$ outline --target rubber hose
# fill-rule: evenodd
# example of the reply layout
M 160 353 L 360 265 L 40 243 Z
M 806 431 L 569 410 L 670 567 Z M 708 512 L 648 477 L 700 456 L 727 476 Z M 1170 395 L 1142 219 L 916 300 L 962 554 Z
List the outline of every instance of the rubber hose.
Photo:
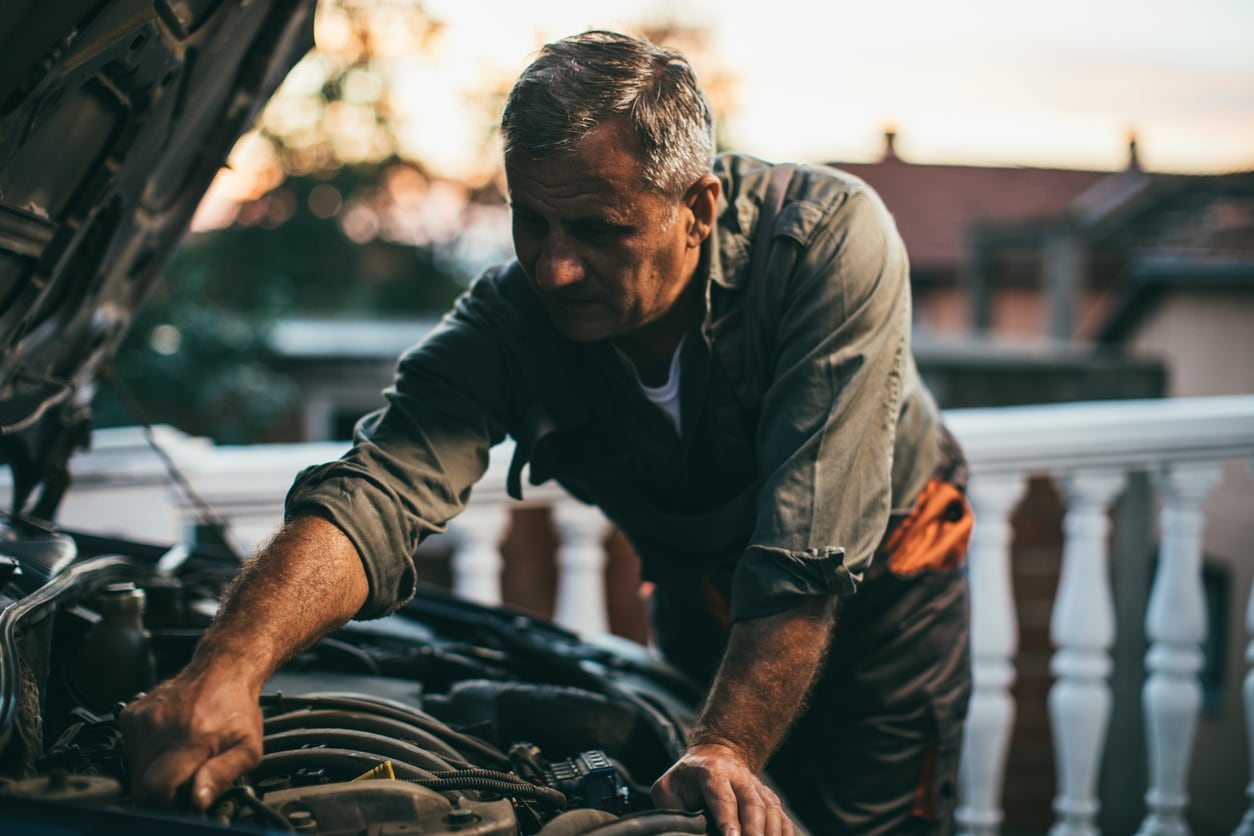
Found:
M 322 652 L 329 657 L 337 655 L 342 658 L 350 659 L 365 669 L 358 672 L 376 676 L 381 675 L 382 671 L 376 658 L 365 651 L 348 642 L 327 636 L 320 640 L 310 651 L 317 653 Z
M 445 772 L 453 768 L 443 759 L 419 747 L 404 741 L 369 732 L 360 732 L 348 729 L 295 729 L 268 735 L 263 740 L 264 752 L 294 751 L 305 747 L 323 746 L 331 748 L 353 750 L 395 761 L 402 761 L 418 768 L 435 772 Z
M 297 729 L 349 729 L 381 735 L 397 740 L 403 740 L 430 751 L 434 755 L 450 761 L 445 767 L 433 766 L 432 769 L 455 769 L 460 764 L 471 765 L 464 760 L 463 755 L 446 742 L 430 732 L 408 722 L 371 713 L 324 709 L 302 709 L 265 719 L 263 727 L 265 736 Z
M 707 829 L 705 816 L 699 813 L 686 813 L 675 811 L 650 811 L 621 818 L 616 821 L 597 826 L 585 832 L 589 836 L 664 836 L 664 834 L 705 834 Z
M 357 694 L 331 693 L 315 693 L 291 697 L 280 694 L 261 696 L 262 705 L 318 708 L 322 707 L 371 711 L 412 724 L 445 740 L 465 757 L 471 752 L 505 766 L 511 765 L 507 755 L 487 742 L 475 737 L 458 732 L 431 715 L 397 701 Z
M 547 823 L 535 836 L 580 836 L 592 828 L 605 823 L 615 821 L 617 817 L 607 811 L 591 808 L 582 808 L 564 812 Z
M 470 768 L 434 772 L 434 777 L 443 779 L 452 778 L 482 778 L 512 782 L 520 782 L 535 785 L 515 773 L 496 770 L 470 767 Z
M 529 798 L 539 801 L 555 809 L 564 810 L 568 803 L 565 795 L 559 791 L 520 780 L 516 781 L 505 781 L 487 778 L 467 777 L 448 777 L 442 778 L 412 780 L 411 783 L 438 792 L 457 790 L 485 791 L 505 796 Z

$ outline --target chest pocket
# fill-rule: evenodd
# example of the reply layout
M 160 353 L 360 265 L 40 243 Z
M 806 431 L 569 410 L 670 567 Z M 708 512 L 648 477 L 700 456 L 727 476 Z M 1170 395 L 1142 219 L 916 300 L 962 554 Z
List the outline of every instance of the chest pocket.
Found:
M 706 328 L 714 354 L 729 380 L 744 411 L 755 416 L 773 374 L 776 335 L 784 304 L 788 280 L 825 215 L 824 210 L 817 204 L 801 200 L 782 205 L 792 167 L 778 166 L 772 170 L 772 178 L 757 219 L 748 273 L 741 287 L 730 292 L 742 296 L 739 300 L 723 300 L 726 313 L 713 319 Z

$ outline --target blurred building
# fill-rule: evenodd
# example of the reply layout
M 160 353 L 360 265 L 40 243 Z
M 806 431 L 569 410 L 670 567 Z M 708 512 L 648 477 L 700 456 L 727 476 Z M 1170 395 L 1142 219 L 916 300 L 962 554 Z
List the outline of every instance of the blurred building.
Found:
M 1108 171 L 912 164 L 898 157 L 891 131 L 876 163 L 830 163 L 871 183 L 893 213 L 911 256 L 919 366 L 944 407 L 995 406 L 1032 402 L 1254 393 L 1254 172 L 1193 176 L 1144 172 L 1132 140 L 1125 169 Z M 1214 832 L 1205 817 L 1224 823 L 1239 814 L 1243 789 L 1234 769 L 1205 767 L 1242 761 L 1240 699 L 1243 647 L 1225 637 L 1243 636 L 1243 594 L 1254 575 L 1247 544 L 1254 541 L 1254 525 L 1242 511 L 1251 496 L 1249 475 L 1234 468 L 1207 504 L 1206 581 L 1211 636 L 1202 677 L 1207 706 L 1198 733 L 1198 769 L 1191 786 L 1198 832 Z M 1049 618 L 1061 563 L 1063 505 L 1054 484 L 1035 479 L 1015 516 L 1014 581 L 1022 635 L 1015 695 L 1019 713 L 1007 772 L 1016 778 L 1006 786 L 1006 832 L 1034 832 L 1048 827 L 1055 788 L 1046 701 L 1051 682 Z M 1119 536 L 1121 531 L 1152 530 L 1152 492 L 1145 477 L 1133 481 L 1117 509 L 1112 571 L 1121 615 L 1113 681 L 1117 705 L 1137 706 L 1145 649 L 1140 630 L 1156 543 Z M 1141 719 L 1135 710 L 1122 710 L 1112 723 L 1103 778 L 1103 832 L 1132 832 L 1143 811 L 1144 765 Z
M 1174 175 L 1143 171 L 1134 139 L 1130 141 L 1127 165 L 1120 172 L 1045 168 L 914 164 L 897 156 L 893 131 L 889 131 L 881 159 L 873 163 L 828 163 L 867 181 L 877 190 L 893 215 L 910 252 L 916 319 L 923 336 L 988 336 L 1002 343 L 1075 343 L 1107 347 L 1130 345 L 1136 332 L 1162 316 L 1160 305 L 1172 306 L 1186 295 L 1220 294 L 1243 310 L 1254 282 L 1254 171 L 1219 175 Z
M 945 335 L 966 335 L 973 324 L 969 289 L 972 265 L 979 262 L 972 251 L 982 230 L 995 226 L 1040 224 L 1064 216 L 1074 200 L 1108 176 L 1110 172 L 1043 168 L 916 164 L 897 156 L 895 131 L 887 131 L 881 160 L 873 163 L 830 162 L 832 166 L 862 178 L 876 189 L 892 213 L 910 254 L 916 320 L 929 332 Z M 998 275 L 1000 290 L 996 323 L 999 336 L 1036 336 L 1036 300 L 1024 306 L 1015 292 L 1028 278 L 1022 265 L 1009 266 Z
M 435 317 L 398 319 L 360 318 L 294 317 L 275 321 L 268 334 L 267 343 L 280 368 L 295 380 L 302 392 L 297 441 L 350 440 L 355 422 L 365 414 L 383 405 L 382 391 L 392 380 L 398 358 L 408 348 L 418 343 L 438 323 Z

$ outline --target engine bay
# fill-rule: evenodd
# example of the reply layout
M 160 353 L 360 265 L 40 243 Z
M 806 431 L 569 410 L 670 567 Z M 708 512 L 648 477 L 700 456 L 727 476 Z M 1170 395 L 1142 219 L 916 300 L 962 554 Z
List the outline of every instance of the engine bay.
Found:
M 0 543 L 0 603 L 0 827 L 5 833 L 68 832 L 186 832 L 236 830 L 340 835 L 427 834 L 596 834 L 705 833 L 703 815 L 652 809 L 648 788 L 681 752 L 698 694 L 692 685 L 641 646 L 613 637 L 591 641 L 521 612 L 475 605 L 436 589 L 423 589 L 397 614 L 374 622 L 352 622 L 293 660 L 270 680 L 262 696 L 264 758 L 203 814 L 181 796 L 172 809 L 148 807 L 134 799 L 118 715 L 128 700 L 186 665 L 236 567 L 230 561 L 194 554 L 162 554 L 153 549 L 84 556 L 71 536 L 51 534 Z

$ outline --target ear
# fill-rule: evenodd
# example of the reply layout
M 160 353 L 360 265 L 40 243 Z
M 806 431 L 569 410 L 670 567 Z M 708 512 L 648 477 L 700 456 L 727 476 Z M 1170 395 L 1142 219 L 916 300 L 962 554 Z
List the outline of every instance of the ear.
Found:
M 684 203 L 691 213 L 689 220 L 688 243 L 689 247 L 700 247 L 712 231 L 716 215 L 718 199 L 721 193 L 721 183 L 713 173 L 707 173 L 690 186 L 684 197 Z

